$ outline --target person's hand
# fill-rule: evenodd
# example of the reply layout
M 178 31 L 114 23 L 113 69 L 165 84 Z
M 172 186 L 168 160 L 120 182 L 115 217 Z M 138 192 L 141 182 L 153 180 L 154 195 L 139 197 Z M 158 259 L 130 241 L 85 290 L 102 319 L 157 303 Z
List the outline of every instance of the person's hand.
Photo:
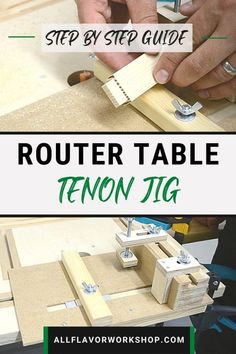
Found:
M 78 11 L 80 23 L 126 23 L 130 18 L 133 23 L 157 23 L 157 13 L 156 0 L 92 0 L 77 0 Z M 138 56 L 136 53 L 96 53 L 98 57 L 113 69 L 117 70 L 126 65 Z
M 236 69 L 236 0 L 193 0 L 193 3 L 187 3 L 180 8 L 183 15 L 191 16 L 187 22 L 193 24 L 194 40 L 194 52 L 190 54 L 188 53 L 163 53 L 154 71 L 154 76 L 157 82 L 163 84 L 171 81 L 176 85 L 180 87 L 192 86 L 199 94 L 200 98 L 219 99 L 236 94 L 236 77 L 226 72 L 223 68 L 222 63 L 227 60 Z

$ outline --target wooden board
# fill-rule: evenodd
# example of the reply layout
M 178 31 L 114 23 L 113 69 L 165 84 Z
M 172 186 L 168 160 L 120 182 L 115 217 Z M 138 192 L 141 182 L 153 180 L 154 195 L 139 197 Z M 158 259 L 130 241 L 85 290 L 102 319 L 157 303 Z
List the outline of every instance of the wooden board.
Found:
M 166 231 L 162 230 L 157 234 L 149 234 L 143 229 L 138 229 L 140 230 L 135 230 L 131 231 L 130 237 L 127 237 L 127 231 L 125 232 L 117 233 L 116 235 L 116 239 L 119 244 L 123 247 L 129 247 L 146 244 L 154 242 L 158 242 L 162 240 L 166 240 L 167 239 L 167 235 Z
M 213 230 L 207 226 L 203 225 L 193 218 L 189 225 L 189 229 L 188 233 L 184 236 L 183 240 L 183 244 L 201 241 L 212 239 L 214 239 L 218 237 L 217 232 Z M 142 223 L 135 221 L 133 223 L 133 230 L 137 230 L 144 226 L 145 228 L 146 226 L 147 225 Z M 125 218 L 121 218 L 121 220 L 127 227 L 127 221 Z M 172 235 L 174 236 L 174 234 L 171 230 L 167 231 Z
M 209 276 L 206 274 L 208 270 L 202 266 L 190 255 L 191 259 L 191 263 L 189 265 L 177 264 L 178 257 L 182 248 L 171 236 L 168 236 L 167 240 L 158 243 L 158 247 L 166 254 L 168 258 L 162 256 L 158 257 L 158 260 L 155 265 L 155 270 L 153 276 L 152 290 L 151 291 L 153 295 L 160 303 L 164 303 L 168 302 L 171 307 L 175 309 L 179 306 L 183 306 L 201 302 L 203 296 L 207 289 L 209 280 Z M 183 294 L 187 295 L 190 301 L 182 302 Z M 220 284 L 219 294 L 221 296 L 224 288 L 224 284 Z M 187 278 L 183 276 L 188 274 Z M 217 297 L 218 293 L 214 295 Z
M 136 109 L 147 117 L 163 130 L 168 131 L 223 131 L 223 129 L 211 121 L 201 113 L 199 111 L 196 115 L 196 117 L 193 121 L 187 122 L 183 122 L 175 118 L 175 109 L 171 102 L 175 99 L 179 99 L 180 98 L 170 91 L 163 85 L 156 85 L 134 101 L 129 103 Z M 95 63 L 95 76 L 104 83 L 113 73 L 106 65 L 101 62 L 97 60 Z M 142 73 L 140 79 L 142 79 Z
M 159 245 L 162 250 L 169 256 L 173 257 L 174 256 L 179 256 L 182 249 L 182 247 L 172 236 L 168 235 L 167 237 L 167 241 L 169 242 L 163 241 L 161 241 Z
M 168 302 L 170 291 L 171 284 L 174 277 L 178 275 L 187 274 L 191 274 L 191 273 L 199 271 L 201 266 L 192 256 L 190 264 L 180 264 L 177 257 L 172 257 L 161 260 L 157 260 L 151 291 L 153 295 L 158 301 L 158 302 L 162 304 Z
M 0 302 L 3 302 L 12 300 L 12 294 L 10 285 L 9 280 L 0 280 Z
M 48 306 L 64 304 L 77 299 L 75 292 L 62 266 L 59 262 L 42 265 L 22 268 L 10 271 L 10 276 L 18 320 L 20 327 L 24 344 L 27 345 L 40 342 L 42 341 L 42 327 L 45 325 L 54 326 L 59 326 L 65 323 L 72 326 L 88 326 L 88 320 L 84 312 L 82 307 L 78 306 L 74 308 L 51 312 L 47 310 Z M 139 325 L 137 326 L 148 325 L 192 314 L 205 311 L 206 305 L 212 302 L 207 295 L 200 306 L 192 306 L 182 311 L 173 311 L 166 305 L 162 305 L 158 304 L 150 292 L 150 288 L 146 286 L 137 290 L 133 275 L 134 273 L 132 269 L 126 269 L 119 272 L 117 266 L 121 270 L 121 266 L 117 262 L 117 258 L 115 253 L 109 255 L 114 262 L 114 266 L 110 268 L 106 261 L 108 255 L 94 256 L 84 258 L 86 265 L 94 279 L 100 285 L 100 291 L 105 297 L 108 306 L 113 316 L 113 321 L 112 325 L 126 326 Z M 108 286 L 109 281 L 117 284 L 116 286 L 119 291 L 113 294 L 105 293 L 103 289 L 108 290 Z M 125 287 L 123 281 L 125 272 L 130 283 L 128 292 L 123 291 Z M 147 284 L 147 279 L 139 279 Z M 101 263 L 104 270 L 105 271 L 101 272 Z M 21 287 L 24 282 L 24 289 Z
M 145 246 L 146 247 L 139 246 L 132 249 L 135 253 L 135 254 L 138 259 L 139 263 L 138 262 L 139 267 L 143 270 L 143 274 L 147 277 L 148 277 L 150 284 L 151 285 L 154 275 L 157 259 L 162 259 L 168 257 L 166 253 L 163 252 L 160 248 L 158 244 L 152 243 Z M 145 264 L 145 267 L 142 266 Z
M 183 274 L 174 276 L 171 284 L 170 293 L 168 299 L 168 304 L 172 309 L 183 308 L 194 303 L 201 303 L 207 291 L 209 282 L 209 276 L 202 271 L 198 271 L 198 272 L 190 274 Z
M 176 23 L 181 22 L 187 19 L 187 17 L 179 13 L 175 13 L 173 10 L 173 5 L 167 5 L 163 7 L 161 7 L 158 11 L 158 13 L 167 19 L 172 23 Z
M 59 222 L 63 220 L 70 220 L 65 218 L 47 218 L 41 217 L 35 218 L 0 218 L 0 280 L 8 280 L 8 270 L 12 268 L 13 266 L 11 255 L 12 253 L 14 260 L 14 266 L 20 266 L 20 262 L 18 256 L 15 246 L 15 242 L 12 238 L 8 244 L 6 235 L 9 228 L 15 227 L 19 227 L 29 225 L 37 225 L 41 223 Z M 11 253 L 10 255 L 9 244 L 11 245 Z
M 235 123 L 236 115 L 236 104 L 229 103 L 227 99 L 217 100 L 207 100 L 201 99 L 200 101 L 203 105 L 201 112 L 206 116 L 213 122 L 221 127 L 227 131 L 236 131 L 236 121 Z M 197 93 L 189 88 L 180 88 L 170 83 L 166 85 L 169 90 L 186 101 L 191 105 L 195 103 L 195 102 L 199 100 Z
M 92 326 L 107 326 L 112 324 L 112 314 L 105 301 L 102 296 L 101 292 L 98 285 L 94 280 L 92 276 L 88 270 L 83 260 L 77 252 L 73 251 L 63 251 L 62 256 L 62 261 L 64 266 L 82 305 L 87 315 Z M 86 292 L 85 286 L 96 286 L 94 293 L 90 293 Z
M 54 3 L 61 1 L 62 0 L 1 0 L 0 7 L 0 21 L 2 21 L 10 19 L 10 18 L 29 13 L 33 11 Z
M 152 280 L 149 274 L 146 273 L 144 268 L 140 262 L 136 268 L 123 269 L 115 253 L 109 253 L 107 254 L 88 257 L 84 257 L 83 259 L 89 271 L 93 276 L 95 282 L 99 285 L 100 291 L 104 294 L 114 294 L 143 288 L 151 286 Z M 134 247 L 134 251 L 137 256 L 136 250 Z
M 8 223 L 13 222 L 17 222 L 34 219 L 35 218 L 25 217 L 27 218 L 21 217 L 0 217 L 0 226 L 3 223 L 7 222 Z
M 174 247 L 170 243 L 168 238 L 168 241 L 163 241 L 159 242 L 159 246 L 162 251 L 166 253 L 168 257 L 178 257 L 180 254 L 180 250 L 182 249 Z
M 4 231 L 3 233 L 0 229 L 0 281 L 7 280 L 8 278 L 8 273 L 7 275 L 8 270 L 12 267 L 10 255 L 5 236 Z
M 21 337 L 15 310 L 14 303 L 11 301 L 8 302 L 0 303 L 0 346 L 9 344 L 17 342 L 21 340 Z
M 138 265 L 138 260 L 134 253 L 131 251 L 129 251 L 129 257 L 126 257 L 125 253 L 125 249 L 119 249 L 121 250 L 117 250 L 116 255 L 117 253 L 117 257 L 122 267 L 122 268 L 126 268 L 135 267 Z
M 96 254 L 115 251 L 114 250 L 119 246 L 115 239 L 115 234 L 124 230 L 124 226 L 118 219 L 106 218 L 77 218 L 73 219 L 63 220 L 59 222 L 54 221 L 36 225 L 30 225 L 13 228 L 7 232 L 7 238 L 14 267 L 23 266 L 27 266 L 51 262 L 61 259 L 61 254 L 62 250 L 76 250 L 91 254 Z
M 44 223 L 54 221 L 60 221 L 68 218 L 66 218 L 56 217 L 58 218 L 50 217 L 38 217 L 24 218 L 18 217 L 20 218 L 14 218 L 8 217 L 10 218 L 4 217 L 0 217 L 0 228 L 1 230 L 5 230 L 11 228 L 15 226 L 22 226 L 26 225 Z
M 30 345 L 42 341 L 43 331 L 43 327 L 51 324 L 56 326 L 69 325 L 89 325 L 85 313 L 83 317 L 82 310 L 78 307 L 64 311 L 52 312 L 48 312 L 47 307 L 53 305 L 64 303 L 76 299 L 77 295 L 72 287 L 68 282 L 68 277 L 61 263 L 51 263 L 47 265 L 22 268 L 17 270 L 11 270 L 9 273 L 13 290 L 17 316 L 21 332 L 23 343 Z M 37 305 L 38 300 L 43 306 L 39 309 Z M 37 292 L 39 295 L 40 299 L 37 299 Z M 23 283 L 25 287 L 21 287 Z
M 188 17 L 181 15 L 183 14 L 174 12 L 174 3 L 166 2 L 162 2 L 157 5 L 158 9 L 159 16 L 158 17 L 158 21 L 159 23 L 166 22 L 164 23 L 168 22 L 175 23 L 184 21 Z M 181 5 L 186 4 L 184 3 L 189 2 L 189 0 L 182 0 L 181 3 Z
M 157 84 L 153 76 L 153 71 L 155 66 L 159 59 L 160 55 L 154 56 L 143 54 L 135 60 L 119 70 L 119 71 L 113 73 L 111 77 L 108 80 L 102 87 L 105 92 L 115 107 L 117 108 L 122 105 L 126 104 L 133 101 L 139 97 L 151 88 Z M 99 65 L 96 65 L 95 76 L 100 77 L 96 70 L 99 70 Z
M 147 326 L 156 323 L 157 319 L 161 322 L 192 315 L 199 313 L 204 312 L 206 308 L 206 303 L 209 302 L 209 297 L 206 297 L 202 306 L 196 308 L 173 312 L 165 305 L 157 305 L 153 303 L 153 298 L 150 294 L 150 292 L 139 291 L 129 292 L 130 293 L 121 294 L 109 305 L 116 317 L 115 318 L 116 323 L 120 323 L 120 317 L 124 317 L 124 314 L 129 314 L 127 321 L 132 321 L 135 326 Z M 0 321 L 0 345 L 6 345 L 12 343 L 18 342 L 22 339 L 21 336 L 13 303 L 9 302 L 10 303 L 4 303 L 3 307 L 0 306 L 0 318 L 5 318 L 4 323 Z M 130 298 L 132 296 L 131 300 L 134 306 L 130 307 Z M 141 302 L 144 306 L 143 308 L 139 305 Z M 77 326 L 79 321 L 74 320 Z M 40 333 L 43 331 L 40 327 Z M 159 315 L 155 315 L 157 311 Z
M 114 260 L 110 253 L 120 246 L 115 239 L 115 233 L 122 228 L 122 224 L 116 219 L 108 218 L 80 218 L 76 220 L 61 221 L 59 224 L 54 222 L 41 225 L 13 228 L 8 236 L 9 246 L 14 266 L 28 266 L 52 262 L 61 259 L 61 251 L 67 249 L 73 249 L 94 255 L 104 253 L 108 253 L 106 257 L 96 259 L 97 265 L 96 269 L 93 269 L 92 258 L 85 258 L 86 264 L 90 272 L 92 270 L 97 282 L 99 279 L 99 274 L 111 269 L 114 274 L 113 280 L 108 277 L 100 285 L 105 293 L 109 293 L 129 290 L 131 285 L 127 272 L 123 272 L 118 260 Z M 179 255 L 181 247 L 171 236 L 167 235 L 169 252 L 165 251 L 166 248 L 161 245 L 166 245 L 165 241 L 161 241 L 159 245 L 153 244 L 147 245 L 149 252 L 140 254 L 142 247 L 135 248 L 135 255 L 141 260 L 140 267 L 131 275 L 136 289 L 145 286 L 150 286 L 152 280 L 155 267 L 155 260 L 168 257 L 172 248 L 173 255 Z M 140 272 L 142 261 L 146 262 L 151 260 L 151 252 L 153 255 L 153 260 L 146 276 Z M 116 278 L 122 276 L 122 286 L 116 282 Z M 101 233 L 103 233 L 103 237 L 101 241 Z M 91 229 L 91 225 L 95 226 Z
M 41 223 L 59 222 L 65 220 L 69 220 L 69 218 L 45 218 L 41 217 L 35 218 L 13 218 L 0 218 L 0 280 L 8 280 L 8 270 L 13 266 L 11 257 L 9 249 L 9 245 L 6 238 L 6 234 L 8 229 L 14 227 L 19 227 L 29 225 L 37 225 Z M 10 243 L 12 252 L 11 252 L 14 257 L 15 263 L 14 261 L 15 266 L 21 266 L 19 261 L 17 252 L 15 248 L 15 244 L 14 240 L 10 240 Z M 75 220 L 77 218 L 70 218 Z

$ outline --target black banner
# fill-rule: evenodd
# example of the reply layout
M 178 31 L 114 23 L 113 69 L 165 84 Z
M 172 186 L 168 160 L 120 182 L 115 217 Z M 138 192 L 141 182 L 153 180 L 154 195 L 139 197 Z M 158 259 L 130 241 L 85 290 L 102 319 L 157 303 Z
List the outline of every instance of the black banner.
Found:
M 194 329 L 187 327 L 50 327 L 44 329 L 44 354 L 94 354 L 98 353 L 109 354 L 167 354 L 194 354 Z

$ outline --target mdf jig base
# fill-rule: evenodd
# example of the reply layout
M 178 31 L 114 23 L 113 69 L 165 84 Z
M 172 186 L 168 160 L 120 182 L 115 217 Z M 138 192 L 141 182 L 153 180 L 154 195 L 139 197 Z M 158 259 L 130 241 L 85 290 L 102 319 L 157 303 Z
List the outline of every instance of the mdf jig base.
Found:
M 112 316 L 112 326 L 145 326 L 199 313 L 204 312 L 207 306 L 212 303 L 212 299 L 208 296 L 201 280 L 203 276 L 198 268 L 189 269 L 192 279 L 175 278 L 183 275 L 190 276 L 182 273 L 173 276 L 171 285 L 168 289 L 166 303 L 160 304 L 150 291 L 154 281 L 161 290 L 166 287 L 155 275 L 157 261 L 165 258 L 170 259 L 178 256 L 183 248 L 168 235 L 167 240 L 136 247 L 132 249 L 139 262 L 139 266 L 125 269 L 121 266 L 116 253 L 107 253 L 102 255 L 83 257 L 83 263 L 87 270 L 81 272 L 72 265 L 73 273 L 67 273 L 62 263 L 57 262 L 22 268 L 14 269 L 9 272 L 11 284 L 18 321 L 24 345 L 42 342 L 42 329 L 45 323 L 50 326 L 60 326 L 63 322 L 70 326 L 91 326 L 91 310 L 100 318 L 99 308 L 90 308 L 90 305 L 82 306 L 80 301 L 85 296 L 78 287 L 82 281 L 84 275 L 88 271 L 92 278 L 91 282 L 98 287 L 100 302 L 101 300 L 100 293 L 105 303 L 103 307 L 108 316 Z M 181 297 L 187 289 L 187 297 L 192 299 L 189 303 L 181 301 Z M 73 301 L 78 305 L 73 308 L 68 308 L 65 304 Z M 79 280 L 75 282 L 74 273 Z M 77 284 L 75 288 L 72 284 Z M 87 295 L 92 297 L 97 295 Z

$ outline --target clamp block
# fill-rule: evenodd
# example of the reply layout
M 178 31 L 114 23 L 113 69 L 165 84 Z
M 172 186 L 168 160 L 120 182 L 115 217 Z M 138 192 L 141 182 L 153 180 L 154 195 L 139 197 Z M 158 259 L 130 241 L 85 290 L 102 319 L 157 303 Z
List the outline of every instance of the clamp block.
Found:
M 127 268 L 137 266 L 138 264 L 138 260 L 137 258 L 131 250 L 128 250 L 128 256 L 126 256 L 126 252 L 125 249 L 121 249 L 123 250 L 117 250 L 117 257 L 119 260 L 123 268 Z
M 169 235 L 163 230 L 159 230 L 159 232 L 157 233 L 151 233 L 144 229 L 139 229 L 141 230 L 137 230 L 131 231 L 130 236 L 128 237 L 126 232 L 117 233 L 116 235 L 116 239 L 121 246 L 122 247 L 130 247 L 139 245 L 143 245 L 149 243 L 163 241 L 167 239 L 167 235 Z

